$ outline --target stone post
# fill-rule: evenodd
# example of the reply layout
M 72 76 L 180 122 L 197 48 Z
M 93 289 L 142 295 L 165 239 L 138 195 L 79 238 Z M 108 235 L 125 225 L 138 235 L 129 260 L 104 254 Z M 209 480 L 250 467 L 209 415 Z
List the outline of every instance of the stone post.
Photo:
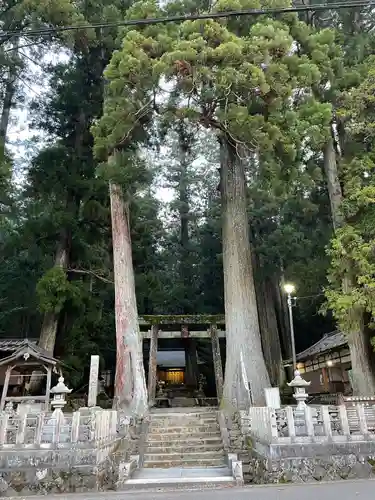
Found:
M 213 361 L 215 377 L 216 385 L 217 397 L 220 402 L 223 392 L 223 371 L 221 355 L 220 347 L 220 343 L 217 328 L 215 324 L 210 325 L 210 330 L 212 345 Z
M 279 387 L 273 387 L 271 388 L 265 388 L 264 393 L 265 391 L 266 406 L 272 408 L 276 409 L 280 409 L 281 407 L 280 391 Z
M 87 404 L 89 408 L 96 407 L 97 405 L 98 386 L 99 370 L 99 355 L 91 355 L 90 369 L 89 388 L 88 398 L 88 402 Z
M 157 367 L 157 355 L 158 341 L 158 337 L 159 325 L 153 325 L 151 330 L 151 334 L 149 356 L 149 360 L 148 383 L 148 398 L 150 407 L 155 405 L 156 391 Z
M 6 372 L 6 374 L 2 392 L 0 407 L 0 411 L 3 411 L 5 406 L 5 402 L 7 395 L 10 378 L 12 369 L 13 369 L 13 366 L 8 366 Z
M 189 330 L 187 325 L 182 325 L 181 330 L 181 338 L 184 339 L 185 361 L 186 368 L 185 369 L 185 384 L 190 387 L 196 389 L 198 388 L 198 382 L 199 372 L 197 355 L 196 346 L 196 342 L 194 338 L 190 338 Z

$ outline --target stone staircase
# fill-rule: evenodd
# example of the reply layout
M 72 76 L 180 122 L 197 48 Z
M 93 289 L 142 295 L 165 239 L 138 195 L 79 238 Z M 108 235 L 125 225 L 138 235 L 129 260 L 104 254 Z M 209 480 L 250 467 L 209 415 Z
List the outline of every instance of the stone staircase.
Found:
M 225 467 L 225 456 L 218 422 L 216 409 L 202 408 L 184 409 L 184 411 L 168 410 L 155 410 L 151 415 L 151 420 L 148 432 L 143 464 L 144 468 L 199 467 Z
M 206 408 L 197 407 L 193 408 L 153 409 L 141 461 L 142 468 L 136 471 L 132 477 L 127 482 L 127 488 L 138 487 L 146 488 L 159 487 L 180 489 L 226 487 L 235 486 L 236 482 L 228 466 L 218 422 L 216 408 Z

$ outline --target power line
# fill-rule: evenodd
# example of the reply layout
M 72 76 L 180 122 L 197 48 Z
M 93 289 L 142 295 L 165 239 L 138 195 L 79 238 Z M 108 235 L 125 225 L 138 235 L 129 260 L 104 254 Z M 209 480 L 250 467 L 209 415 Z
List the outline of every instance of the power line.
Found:
M 157 24 L 161 24 L 191 20 L 201 20 L 243 16 L 251 16 L 272 15 L 313 11 L 338 10 L 347 8 L 366 7 L 375 6 L 375 0 L 355 0 L 353 1 L 345 1 L 335 2 L 331 4 L 321 4 L 305 6 L 297 5 L 290 7 L 263 9 L 248 9 L 209 13 L 169 16 L 157 18 L 137 19 L 128 20 L 112 23 L 104 23 L 69 26 L 65 26 L 50 28 L 44 28 L 32 30 L 28 30 L 0 31 L 0 37 L 33 36 L 45 35 L 58 32 L 74 31 L 86 29 L 134 26 L 143 26 Z

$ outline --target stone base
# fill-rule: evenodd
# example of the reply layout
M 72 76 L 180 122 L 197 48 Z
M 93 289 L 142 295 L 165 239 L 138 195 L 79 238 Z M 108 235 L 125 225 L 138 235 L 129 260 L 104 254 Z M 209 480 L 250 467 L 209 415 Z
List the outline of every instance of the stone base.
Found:
M 243 471 L 245 484 L 266 484 L 289 483 L 322 482 L 351 479 L 349 480 L 375 478 L 375 460 L 368 456 L 344 455 L 340 455 L 310 458 L 289 458 L 277 460 L 276 459 L 254 458 L 249 458 L 249 454 L 243 462 Z
M 116 471 L 109 463 L 105 463 L 100 468 L 86 467 L 81 467 L 66 469 L 41 469 L 31 468 L 24 470 L 19 470 L 0 472 L 0 497 L 21 497 L 33 495 L 42 495 L 64 493 L 84 493 L 90 491 L 94 492 L 99 491 L 106 491 L 115 489 L 117 477 Z

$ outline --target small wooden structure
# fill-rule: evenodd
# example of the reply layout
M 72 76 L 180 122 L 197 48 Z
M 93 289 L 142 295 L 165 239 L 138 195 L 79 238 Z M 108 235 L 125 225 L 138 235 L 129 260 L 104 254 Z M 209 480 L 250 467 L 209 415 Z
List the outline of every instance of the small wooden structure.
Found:
M 0 411 L 3 411 L 6 403 L 11 402 L 19 403 L 36 402 L 44 403 L 45 410 L 49 411 L 50 396 L 52 380 L 52 372 L 60 376 L 62 375 L 58 360 L 54 358 L 47 352 L 28 340 L 25 340 L 16 351 L 9 356 L 0 360 L 0 367 L 6 367 L 6 372 L 0 405 Z M 18 376 L 29 376 L 36 371 L 42 371 L 46 372 L 46 389 L 44 395 L 16 396 L 12 396 L 8 395 L 8 389 L 12 371 L 16 372 Z

